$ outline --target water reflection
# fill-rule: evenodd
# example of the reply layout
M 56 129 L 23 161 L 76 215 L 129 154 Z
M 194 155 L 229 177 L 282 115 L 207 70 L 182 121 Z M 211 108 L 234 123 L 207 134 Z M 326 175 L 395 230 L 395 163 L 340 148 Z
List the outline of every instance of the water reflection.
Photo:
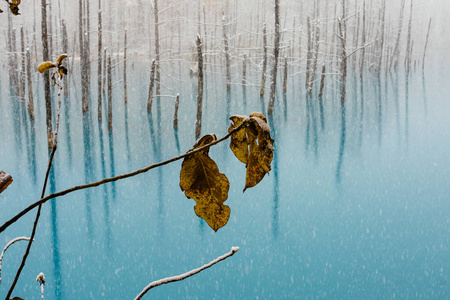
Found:
M 376 93 L 378 101 L 378 114 L 377 119 L 378 139 L 378 143 L 381 148 L 382 138 L 382 130 L 383 132 L 382 125 L 383 124 L 382 121 L 383 117 L 382 112 L 382 98 L 381 83 L 381 79 L 378 75 L 375 79 L 376 85 Z
M 423 96 L 424 108 L 425 118 L 427 117 L 428 113 L 428 106 L 427 95 L 425 81 L 425 77 L 424 70 L 422 70 L 422 84 Z
M 397 130 L 398 143 L 400 146 L 401 142 L 401 132 L 400 121 L 400 117 L 399 88 L 399 77 L 397 69 L 394 73 L 394 78 L 391 72 L 390 76 L 392 84 L 394 97 L 395 103 L 395 111 Z
M 58 231 L 58 225 L 57 198 L 51 200 L 50 205 L 50 222 L 52 246 L 53 275 L 54 285 L 55 283 L 54 294 L 54 299 L 64 299 L 63 290 L 63 286 L 61 269 L 60 254 L 60 249 Z M 56 191 L 55 170 L 56 164 L 54 164 L 50 170 L 49 175 L 49 194 L 55 193 Z
M 92 182 L 94 177 L 93 174 L 93 159 L 91 150 L 93 145 L 91 136 L 92 134 L 90 118 L 90 110 L 88 110 L 82 118 L 83 124 L 83 138 L 84 160 L 84 173 L 85 183 Z M 90 239 L 93 240 L 93 227 L 92 212 L 91 203 L 92 189 L 85 189 L 85 206 L 87 225 L 88 234 Z
M 358 142 L 359 150 L 361 153 L 363 143 L 363 139 L 364 121 L 364 103 L 365 105 L 364 98 L 364 82 L 362 78 L 360 78 L 359 83 L 360 90 L 359 95 L 359 108 L 358 133 Z
M 162 111 L 157 109 L 157 113 L 156 120 L 157 128 L 155 131 L 154 123 L 154 119 L 151 113 L 148 114 L 148 121 L 149 125 L 150 137 L 152 147 L 153 157 L 153 162 L 158 162 L 162 161 L 161 143 L 160 116 L 160 112 Z M 159 221 L 161 221 L 163 210 L 163 177 L 162 168 L 157 168 L 156 171 L 158 175 L 157 194 L 158 201 L 157 205 L 158 209 L 158 217 Z M 157 97 L 158 101 L 159 103 L 159 97 Z M 162 223 L 160 223 L 161 227 L 162 229 Z
M 409 144 L 409 77 L 408 72 L 405 76 L 405 141 L 407 147 Z
M 128 117 L 129 105 L 126 103 L 124 103 L 125 108 L 124 109 L 124 114 L 125 132 L 126 150 L 126 155 L 128 164 L 130 167 L 131 161 L 131 151 L 130 147 L 129 130 Z
M 65 143 L 68 149 L 68 157 L 69 169 L 72 169 L 72 135 L 70 123 L 70 115 L 69 96 L 64 93 L 64 98 L 63 96 L 64 102 L 63 109 L 63 113 L 61 117 L 62 119 L 60 122 L 64 124 L 64 126 L 66 139 Z M 73 89 L 69 90 L 72 91 Z
M 107 187 L 107 185 L 102 185 L 103 195 L 104 220 L 106 229 L 105 234 L 106 247 L 110 250 L 112 245 L 111 223 L 110 218 L 110 206 L 109 199 L 110 199 Z M 99 155 L 100 155 L 101 172 L 102 178 L 107 178 L 106 171 L 106 167 L 105 150 L 103 132 L 103 124 L 102 120 L 98 120 L 99 141 L 100 151 Z
M 278 239 L 279 229 L 279 183 L 278 160 L 278 152 L 276 148 L 277 134 L 277 128 L 273 119 L 273 115 L 268 115 L 269 124 L 271 131 L 271 135 L 274 142 L 274 146 L 275 150 L 274 150 L 272 163 L 273 169 L 272 173 L 274 177 L 273 196 L 272 215 L 272 234 L 274 239 Z
M 341 175 L 344 155 L 345 146 L 346 132 L 346 115 L 345 110 L 346 112 L 345 104 L 344 102 L 340 102 L 341 114 L 340 112 L 341 118 L 341 130 L 339 148 L 337 164 L 336 171 L 336 184 L 340 184 L 342 179 Z

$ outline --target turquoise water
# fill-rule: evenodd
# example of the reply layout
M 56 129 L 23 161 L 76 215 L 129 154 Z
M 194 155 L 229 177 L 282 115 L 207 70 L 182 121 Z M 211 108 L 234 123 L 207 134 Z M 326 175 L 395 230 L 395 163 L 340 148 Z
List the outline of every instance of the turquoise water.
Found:
M 133 299 L 149 282 L 165 277 L 179 274 L 200 266 L 238 246 L 241 250 L 232 257 L 187 280 L 158 287 L 148 293 L 146 298 L 243 299 L 317 298 L 360 299 L 421 298 L 448 298 L 450 293 L 450 120 L 450 87 L 446 81 L 448 71 L 414 73 L 408 80 L 403 71 L 377 80 L 368 75 L 362 83 L 353 75 L 349 77 L 347 100 L 342 114 L 337 85 L 328 77 L 322 112 L 317 96 L 307 99 L 303 93 L 304 78 L 298 76 L 290 78 L 286 98 L 279 91 L 271 124 L 276 149 L 271 172 L 259 185 L 242 193 L 245 181 L 245 167 L 237 161 L 225 142 L 211 149 L 210 155 L 230 180 L 229 198 L 226 203 L 232 209 L 229 223 L 216 233 L 193 212 L 194 201 L 185 197 L 178 185 L 181 160 L 142 175 L 61 197 L 44 205 L 32 251 L 13 295 L 28 299 L 39 298 L 40 289 L 34 278 L 42 271 L 46 277 L 45 296 L 49 299 Z M 81 118 L 80 92 L 71 86 L 69 99 L 63 104 L 59 141 L 48 193 L 131 171 L 185 152 L 195 143 L 196 81 L 187 77 L 163 89 L 166 96 L 180 93 L 180 118 L 178 131 L 172 125 L 175 98 L 163 97 L 154 103 L 152 115 L 148 116 L 146 110 L 148 67 L 137 63 L 129 69 L 139 75 L 129 80 L 128 104 L 124 106 L 120 82 L 114 88 L 113 133 L 108 132 L 106 122 L 98 123 L 96 112 L 96 94 L 92 94 L 91 114 Z M 0 224 L 39 198 L 48 159 L 42 94 L 37 101 L 37 117 L 34 133 L 27 122 L 23 103 L 12 105 L 5 79 L 1 79 L 0 168 L 13 176 L 14 182 L 0 197 Z M 225 95 L 223 78 L 211 75 L 206 80 L 203 133 L 214 133 L 219 137 L 227 133 L 229 114 L 246 114 L 267 109 L 267 98 L 261 103 L 257 86 L 233 86 L 230 95 Z M 0 295 L 6 294 L 25 249 L 25 242 L 19 242 L 9 249 L 3 261 Z M 17 236 L 30 235 L 35 210 L 0 234 L 0 246 Z

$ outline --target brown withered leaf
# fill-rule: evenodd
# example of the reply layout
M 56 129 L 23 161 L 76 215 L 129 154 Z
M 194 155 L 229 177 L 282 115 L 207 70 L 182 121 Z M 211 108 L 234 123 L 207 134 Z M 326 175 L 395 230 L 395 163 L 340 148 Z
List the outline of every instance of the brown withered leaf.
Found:
M 10 10 L 13 15 L 20 15 L 19 10 L 18 4 L 19 5 L 21 1 L 19 0 L 13 0 L 10 2 L 7 1 L 9 5 Z
M 258 184 L 271 169 L 271 162 L 273 158 L 273 140 L 270 136 L 270 128 L 267 123 L 265 116 L 260 113 L 254 112 L 247 118 L 247 117 L 236 115 L 229 118 L 235 123 L 230 125 L 229 132 L 239 125 L 244 121 L 248 123 L 243 129 L 233 134 L 231 137 L 230 147 L 237 158 L 242 162 L 246 164 L 246 182 L 244 192 L 248 188 L 252 187 Z
M 41 63 L 38 67 L 39 72 L 42 73 L 43 73 L 52 68 L 57 67 L 53 62 L 48 61 L 46 62 Z
M 235 155 L 242 163 L 246 164 L 248 163 L 249 147 L 248 148 L 249 143 L 247 135 L 246 130 L 240 130 L 231 135 L 230 141 L 230 148 Z M 234 122 L 229 126 L 228 132 L 231 132 L 235 128 L 241 124 L 244 120 L 248 118 L 247 116 L 238 115 L 234 115 L 229 118 Z
M 185 158 L 182 164 L 182 168 L 180 172 L 180 189 L 184 191 L 187 198 L 194 199 L 196 203 L 194 210 L 197 216 L 205 220 L 212 229 L 216 231 L 227 224 L 230 214 L 230 208 L 223 204 L 228 198 L 229 182 L 226 176 L 220 172 L 215 162 L 208 156 L 209 148 L 203 150 Z M 205 135 L 196 142 L 194 146 L 190 151 L 210 143 L 216 139 L 215 135 Z
M 265 120 L 255 116 L 251 116 L 250 119 L 253 126 L 249 126 L 248 134 L 250 142 L 249 149 L 250 147 L 246 176 L 246 182 L 244 191 L 248 188 L 250 188 L 258 184 L 271 169 L 271 162 L 273 158 L 273 153 L 274 149 L 273 144 L 273 140 L 270 136 L 270 128 Z
M 56 65 L 59 67 L 63 62 L 64 59 L 67 58 L 67 54 L 63 54 L 59 56 L 56 61 Z

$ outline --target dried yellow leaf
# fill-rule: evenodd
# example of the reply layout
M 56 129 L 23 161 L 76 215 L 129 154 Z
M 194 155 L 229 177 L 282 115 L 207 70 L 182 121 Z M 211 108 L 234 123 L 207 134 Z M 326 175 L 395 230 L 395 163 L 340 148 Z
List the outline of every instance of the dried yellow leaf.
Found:
M 246 130 L 240 130 L 231 135 L 230 141 L 230 148 L 235 155 L 242 163 L 247 164 L 248 162 L 249 148 L 249 142 L 247 136 Z M 229 126 L 228 132 L 231 132 L 235 128 L 241 124 L 244 120 L 248 118 L 248 117 L 240 115 L 234 115 L 229 118 L 233 123 Z
M 182 168 L 180 172 L 180 189 L 184 191 L 187 198 L 194 199 L 196 203 L 194 210 L 198 217 L 204 219 L 211 228 L 216 231 L 227 224 L 230 214 L 230 208 L 223 204 L 228 198 L 229 182 L 225 174 L 220 173 L 216 163 L 208 156 L 209 148 L 203 150 L 185 158 L 182 164 Z M 190 151 L 208 144 L 217 139 L 214 135 L 206 135 L 197 141 L 193 148 Z
M 52 68 L 56 67 L 56 65 L 52 62 L 46 61 L 48 62 L 45 62 L 41 63 L 38 67 L 39 72 L 42 73 L 43 73 Z
M 67 56 L 67 54 L 63 54 L 59 56 L 56 61 L 57 63 L 58 68 L 62 63 L 63 61 Z
M 230 118 L 234 124 L 230 124 L 229 132 L 230 132 L 244 121 L 249 123 L 243 129 L 232 134 L 231 138 L 230 147 L 237 158 L 242 162 L 246 164 L 246 182 L 244 191 L 248 188 L 252 187 L 258 184 L 271 169 L 271 162 L 273 158 L 273 140 L 270 136 L 270 128 L 264 115 L 258 112 L 254 112 L 248 117 L 235 115 Z

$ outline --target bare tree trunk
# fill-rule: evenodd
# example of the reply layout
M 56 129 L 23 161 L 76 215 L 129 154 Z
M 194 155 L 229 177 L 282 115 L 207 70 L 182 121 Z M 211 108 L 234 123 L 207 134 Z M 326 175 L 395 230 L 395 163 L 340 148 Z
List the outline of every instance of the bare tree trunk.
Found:
M 150 78 L 149 90 L 147 108 L 147 112 L 151 112 L 152 108 L 153 91 L 155 76 L 156 63 L 155 60 L 152 60 Z
M 384 47 L 385 26 L 385 24 L 386 0 L 383 0 L 382 6 L 381 10 L 382 10 L 380 23 L 381 23 L 380 39 L 379 48 L 378 50 L 379 54 L 377 68 L 377 72 L 378 76 L 380 76 L 382 67 L 382 63 Z
M 159 31 L 158 10 L 158 0 L 154 0 L 154 9 L 155 39 L 155 46 L 156 66 L 156 95 L 160 95 L 160 50 Z
M 103 0 L 99 0 L 98 3 L 98 79 L 97 84 L 98 84 L 97 88 L 98 110 L 98 120 L 101 121 L 102 119 L 102 32 L 102 18 L 101 1 Z
M 266 25 L 264 22 L 263 27 L 263 48 L 264 52 L 263 63 L 262 75 L 261 84 L 260 95 L 261 97 L 264 96 L 265 84 L 266 79 L 267 63 L 267 38 Z
M 197 140 L 199 138 L 201 134 L 202 114 L 202 107 L 203 85 L 203 64 L 202 45 L 200 37 L 200 35 L 197 35 L 196 41 L 198 56 L 198 86 L 197 107 L 197 113 L 196 128 L 195 132 L 196 138 Z
M 17 29 L 13 28 L 12 33 L 12 44 L 13 60 L 14 82 L 15 93 L 16 97 L 20 97 L 20 70 L 18 67 L 17 46 L 16 30 Z
M 111 132 L 112 130 L 112 87 L 111 68 L 111 57 L 112 56 L 108 55 L 107 60 L 107 65 L 108 89 L 108 127 Z
M 247 56 L 248 55 L 244 54 L 243 65 L 243 73 L 242 84 L 246 84 L 246 77 L 247 61 Z
M 425 59 L 426 53 L 428 42 L 430 30 L 431 24 L 432 19 L 430 18 L 429 22 L 428 27 L 426 38 L 426 42 L 425 43 L 423 56 L 422 65 L 422 70 L 424 70 Z
M 67 29 L 66 25 L 65 20 L 62 20 L 62 44 L 63 52 L 67 54 L 68 52 L 68 40 Z M 64 88 L 64 96 L 68 97 L 68 83 L 67 76 L 64 76 L 63 80 Z M 73 61 L 73 56 L 72 59 Z
M 91 80 L 91 75 L 90 48 L 90 4 L 89 0 L 85 0 L 86 9 L 85 36 L 85 40 L 86 62 L 87 80 L 88 82 L 87 97 L 89 97 L 89 93 Z
M 316 72 L 318 60 L 319 51 L 319 47 L 320 43 L 319 44 L 320 34 L 320 27 L 319 23 L 316 24 L 315 39 L 315 43 L 314 58 L 311 70 L 310 71 L 311 77 L 309 81 L 308 93 L 311 95 L 312 93 L 313 86 L 315 79 Z
M 178 117 L 179 101 L 179 92 L 176 97 L 175 107 L 174 114 L 173 124 L 174 128 L 178 127 Z
M 362 46 L 363 46 L 361 54 L 360 69 L 360 76 L 361 80 L 363 78 L 365 58 L 365 54 L 366 32 L 366 17 L 365 2 L 363 2 L 363 8 L 362 27 Z
M 271 77 L 272 77 L 270 93 L 269 99 L 268 110 L 268 115 L 272 115 L 273 111 L 275 97 L 275 93 L 277 77 L 278 58 L 279 54 L 280 36 L 280 31 L 279 8 L 279 0 L 275 0 L 275 30 L 274 53 L 274 63 L 273 65 Z
M 307 18 L 307 49 L 306 68 L 306 76 L 305 88 L 308 89 L 309 89 L 310 83 L 311 64 L 312 48 L 312 38 L 311 23 L 309 15 Z
M 323 96 L 324 87 L 325 75 L 326 68 L 325 64 L 323 64 L 322 69 L 320 85 L 319 93 L 318 97 L 320 101 L 322 100 Z
M 20 85 L 20 95 L 23 100 L 25 100 L 25 94 L 26 86 L 25 82 L 26 68 L 25 64 L 26 58 L 25 45 L 24 36 L 24 32 L 23 27 L 22 25 L 20 30 L 21 32 L 21 59 L 22 65 L 21 63 L 20 78 L 19 77 Z
M 360 19 L 357 4 L 358 4 L 356 0 L 355 3 L 355 10 L 357 21 L 357 23 L 355 27 L 354 26 L 353 41 L 353 48 L 355 49 L 358 47 L 359 39 Z M 356 67 L 357 60 L 357 56 L 356 54 L 352 60 L 352 70 L 355 71 Z M 325 39 L 326 41 L 326 36 Z
M 124 103 L 127 103 L 127 31 L 125 28 L 124 45 L 124 68 L 123 72 L 124 88 Z
M 43 74 L 44 78 L 45 100 L 46 108 L 46 115 L 47 135 L 48 147 L 50 150 L 53 146 L 52 118 L 51 94 L 50 87 L 50 83 L 49 72 L 46 72 Z M 49 53 L 47 31 L 47 23 L 46 0 L 41 0 L 41 24 L 43 51 L 43 61 L 50 61 Z
M 285 55 L 284 62 L 284 70 L 283 87 L 283 94 L 286 94 L 287 90 L 287 86 L 288 70 L 288 65 L 287 58 Z
M 49 52 L 49 56 L 52 57 L 53 53 L 53 35 L 52 16 L 52 9 L 51 0 L 47 2 L 48 8 L 48 36 Z
M 346 15 L 345 0 L 342 0 L 342 17 L 338 21 L 339 36 L 341 49 L 340 50 L 341 59 L 340 66 L 340 71 L 341 91 L 341 102 L 343 103 L 345 102 L 346 92 L 347 70 L 347 64 L 346 41 Z
M 411 35 L 412 19 L 413 1 L 414 0 L 411 0 L 410 7 L 410 16 L 408 26 L 408 32 L 406 49 L 405 60 L 405 64 L 406 70 L 409 75 L 410 72 L 410 63 L 409 58 L 410 60 L 411 42 Z
M 403 23 L 403 16 L 404 12 L 405 0 L 402 0 L 401 5 L 399 21 L 396 43 L 394 48 L 392 57 L 391 60 L 390 67 L 391 69 L 393 65 L 395 70 L 398 66 L 398 60 L 400 51 L 399 47 L 402 29 Z
M 81 95 L 82 99 L 81 98 L 82 106 L 82 113 L 85 114 L 88 109 L 88 99 L 86 98 L 87 92 L 86 93 L 87 85 L 87 71 L 85 68 L 86 64 L 85 63 L 86 58 L 85 55 L 86 52 L 84 48 L 85 46 L 84 40 L 85 38 L 84 34 L 83 9 L 83 0 L 79 0 L 79 43 L 80 61 L 81 83 L 81 87 L 82 91 Z
M 33 91 L 32 84 L 31 67 L 32 69 L 31 60 L 31 53 L 29 49 L 26 50 L 27 68 L 27 75 L 28 95 L 28 103 L 27 101 L 28 110 L 30 117 L 31 120 L 34 120 L 35 116 L 34 115 L 34 106 Z
M 228 92 L 231 88 L 231 80 L 230 61 L 229 48 L 227 32 L 227 25 L 225 21 L 225 15 L 223 15 L 222 18 L 223 37 L 224 49 L 225 53 L 226 71 L 226 88 Z
M 10 91 L 12 91 L 11 88 L 15 86 L 14 66 L 13 50 L 12 45 L 12 31 L 13 33 L 12 24 L 12 18 L 10 13 L 7 13 L 8 19 L 7 41 L 8 61 L 9 75 L 9 79 Z

